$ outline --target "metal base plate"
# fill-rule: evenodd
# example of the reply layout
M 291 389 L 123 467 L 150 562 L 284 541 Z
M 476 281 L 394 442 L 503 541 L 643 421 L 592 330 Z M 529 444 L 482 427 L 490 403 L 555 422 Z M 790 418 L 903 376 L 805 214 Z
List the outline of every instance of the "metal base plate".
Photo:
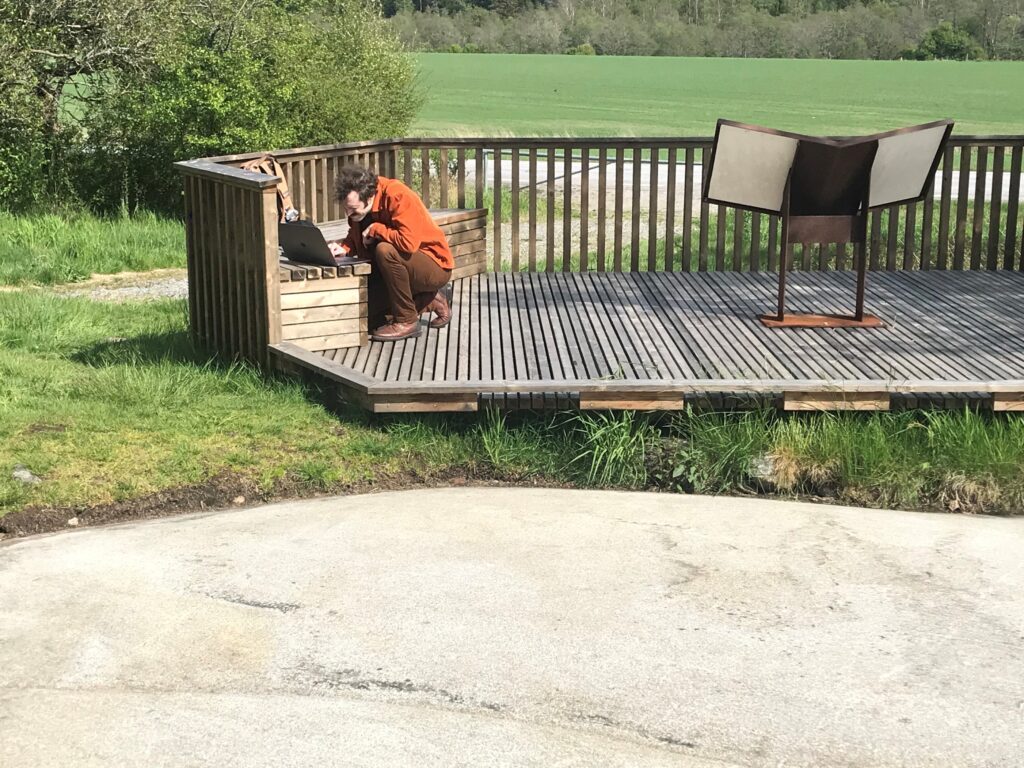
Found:
M 884 323 L 875 315 L 864 315 L 862 320 L 858 320 L 851 316 L 818 314 L 786 314 L 781 321 L 777 315 L 759 315 L 760 322 L 767 327 L 792 328 L 869 328 L 882 327 Z

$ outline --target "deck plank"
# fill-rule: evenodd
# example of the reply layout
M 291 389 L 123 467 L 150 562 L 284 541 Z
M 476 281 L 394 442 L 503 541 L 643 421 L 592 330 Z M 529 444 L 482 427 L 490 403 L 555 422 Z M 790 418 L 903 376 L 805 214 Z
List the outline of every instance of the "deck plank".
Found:
M 800 388 L 800 382 L 851 391 L 914 381 L 924 399 L 951 405 L 961 402 L 936 387 L 978 386 L 979 390 L 1012 392 L 1024 379 L 1024 274 L 1010 271 L 958 272 L 935 270 L 920 272 L 873 272 L 868 280 L 867 307 L 887 324 L 877 329 L 767 329 L 756 318 L 771 308 L 777 275 L 769 272 L 502 273 L 472 276 L 453 282 L 453 320 L 445 330 L 427 329 L 417 339 L 324 351 L 320 359 L 378 380 L 423 388 L 426 403 L 440 385 L 483 380 L 497 382 L 495 402 L 518 408 L 563 406 L 576 386 L 608 392 L 647 384 L 671 386 L 674 381 L 700 380 L 714 390 L 714 380 L 737 381 L 743 391 L 765 391 L 768 384 Z M 853 271 L 793 272 L 789 284 L 789 310 L 848 313 L 853 305 L 855 280 Z M 631 402 L 630 396 L 609 396 L 610 401 Z M 535 390 L 527 382 L 542 382 Z

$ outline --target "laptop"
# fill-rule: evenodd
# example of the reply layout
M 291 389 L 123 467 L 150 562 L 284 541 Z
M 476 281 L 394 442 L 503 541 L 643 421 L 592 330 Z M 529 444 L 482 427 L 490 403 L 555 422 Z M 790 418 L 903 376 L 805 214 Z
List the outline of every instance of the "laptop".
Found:
M 282 258 L 298 263 L 322 266 L 336 266 L 346 264 L 361 263 L 367 260 L 353 257 L 336 257 L 332 255 L 322 232 L 313 222 L 303 220 L 289 223 L 279 223 L 279 243 Z

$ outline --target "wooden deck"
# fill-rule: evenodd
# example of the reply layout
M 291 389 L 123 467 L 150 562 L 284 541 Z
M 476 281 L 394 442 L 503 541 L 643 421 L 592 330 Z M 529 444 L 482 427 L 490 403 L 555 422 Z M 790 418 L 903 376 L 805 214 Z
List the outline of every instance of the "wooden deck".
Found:
M 284 343 L 273 349 L 278 358 L 310 368 L 339 383 L 349 397 L 376 411 L 475 410 L 480 402 L 512 395 L 534 406 L 560 406 L 674 409 L 687 399 L 708 393 L 779 394 L 791 410 L 823 407 L 885 409 L 894 393 L 985 393 L 999 410 L 1020 410 L 1024 388 L 1024 273 L 1011 271 L 872 272 L 868 277 L 867 308 L 886 323 L 881 329 L 768 329 L 756 317 L 774 306 L 777 274 L 761 272 L 657 273 L 488 273 L 455 281 L 452 324 L 439 331 L 426 328 L 419 338 L 396 343 L 372 343 L 360 348 L 309 353 Z M 792 272 L 789 283 L 789 311 L 848 312 L 853 303 L 855 274 L 848 272 Z

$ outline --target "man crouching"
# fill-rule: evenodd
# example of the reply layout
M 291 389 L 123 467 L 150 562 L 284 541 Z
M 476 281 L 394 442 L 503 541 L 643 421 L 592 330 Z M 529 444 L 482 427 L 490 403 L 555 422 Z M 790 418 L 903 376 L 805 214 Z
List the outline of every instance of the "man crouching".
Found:
M 379 341 L 394 341 L 418 336 L 420 332 L 419 317 L 423 311 L 432 311 L 436 316 L 430 323 L 431 328 L 443 328 L 450 321 L 451 311 L 442 288 L 450 281 L 454 260 L 444 235 L 417 194 L 400 181 L 379 176 L 372 171 L 357 165 L 346 165 L 339 172 L 335 185 L 336 196 L 346 211 L 350 228 L 344 241 L 339 245 L 331 244 L 334 255 L 370 258 L 373 264 L 370 292 L 376 279 L 383 281 L 391 320 L 372 331 L 370 338 Z M 374 312 L 371 306 L 369 319 L 375 323 Z

